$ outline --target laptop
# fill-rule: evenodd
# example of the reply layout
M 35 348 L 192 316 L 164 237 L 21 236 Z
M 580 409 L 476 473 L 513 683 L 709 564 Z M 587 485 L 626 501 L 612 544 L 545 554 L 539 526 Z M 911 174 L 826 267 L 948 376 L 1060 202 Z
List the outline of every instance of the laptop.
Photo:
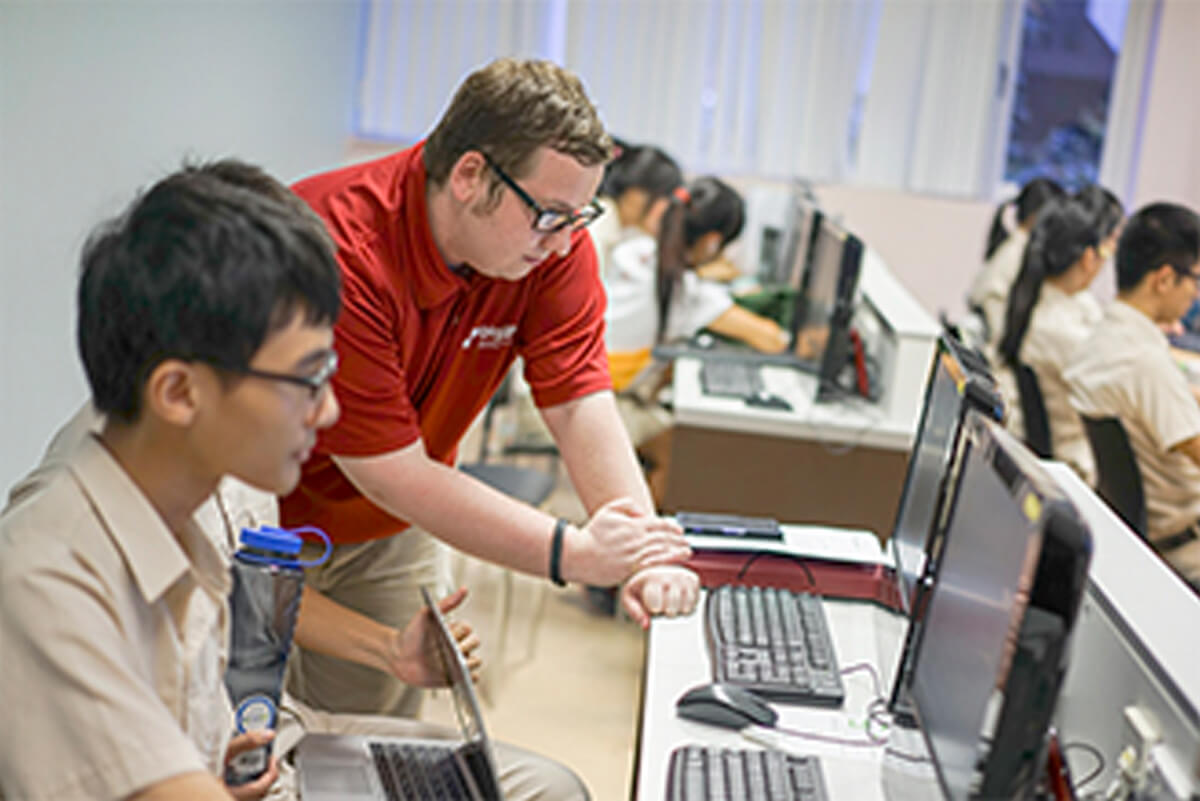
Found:
M 428 589 L 421 586 L 422 597 L 435 622 L 435 636 L 442 665 L 448 679 L 461 733 L 462 741 L 397 737 L 315 734 L 307 734 L 296 749 L 296 761 L 303 801 L 395 801 L 434 798 L 450 801 L 502 801 L 492 748 L 486 732 L 469 670 L 444 617 Z

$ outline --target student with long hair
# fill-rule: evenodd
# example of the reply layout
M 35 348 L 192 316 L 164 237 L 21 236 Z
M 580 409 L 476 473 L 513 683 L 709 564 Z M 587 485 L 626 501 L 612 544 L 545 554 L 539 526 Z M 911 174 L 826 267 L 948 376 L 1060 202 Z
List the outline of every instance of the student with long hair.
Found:
M 1069 463 L 1085 480 L 1093 480 L 1094 462 L 1082 425 L 1068 398 L 1068 390 L 1063 375 L 1097 322 L 1090 304 L 1080 300 L 1114 251 L 1122 210 L 1117 199 L 1098 186 L 1064 201 L 1056 202 L 1042 211 L 1033 229 L 1019 273 L 1009 295 L 1003 334 L 998 345 L 998 353 L 1005 369 L 1028 365 L 1036 375 L 1048 416 L 1053 457 Z
M 653 236 L 647 233 L 631 238 L 614 249 L 607 282 L 606 338 L 614 387 L 620 391 L 650 360 L 651 347 L 660 342 L 688 338 L 703 328 L 746 343 L 761 351 L 778 352 L 786 346 L 786 333 L 775 322 L 735 305 L 727 287 L 698 278 L 694 268 L 718 256 L 727 244 L 741 233 L 745 218 L 744 201 L 736 191 L 715 177 L 703 177 L 674 192 Z
M 615 246 L 639 233 L 651 233 L 656 230 L 673 191 L 684 183 L 682 170 L 674 159 L 658 147 L 617 142 L 619 153 L 607 166 L 598 193 L 598 201 L 604 212 L 588 230 L 592 237 L 602 278 L 606 275 L 610 253 Z
M 994 214 L 985 249 L 985 264 L 976 277 L 968 293 L 968 306 L 982 314 L 986 328 L 985 335 L 988 346 L 994 346 L 1003 331 L 1005 308 L 1009 290 L 1019 271 L 1029 235 L 1038 213 L 1047 203 L 1065 197 L 1065 192 L 1055 181 L 1045 178 L 1035 178 L 1025 185 L 1017 196 L 1000 205 Z M 1005 223 L 1005 217 L 1015 212 L 1016 224 L 1011 231 Z

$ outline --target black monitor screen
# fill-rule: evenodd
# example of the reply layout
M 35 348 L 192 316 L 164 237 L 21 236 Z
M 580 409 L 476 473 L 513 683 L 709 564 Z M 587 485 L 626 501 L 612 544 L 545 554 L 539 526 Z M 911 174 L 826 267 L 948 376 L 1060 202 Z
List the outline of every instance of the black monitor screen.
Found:
M 842 264 L 842 254 L 847 235 L 823 216 L 812 238 L 812 246 L 797 303 L 793 351 L 796 357 L 802 361 L 820 365 L 830 334 L 830 322 L 837 299 L 839 278 Z
M 926 549 L 930 532 L 944 497 L 943 489 L 950 465 L 960 421 L 966 377 L 962 367 L 945 345 L 939 341 L 926 390 L 924 403 L 892 534 L 898 587 L 903 611 L 911 614 L 914 591 L 925 569 Z
M 1004 702 L 1001 689 L 1006 686 L 1042 543 L 1041 500 L 995 441 L 984 418 L 970 412 L 963 425 L 964 447 L 963 463 L 939 562 L 938 578 L 930 595 L 912 677 L 911 696 L 944 792 L 953 800 L 970 798 Z

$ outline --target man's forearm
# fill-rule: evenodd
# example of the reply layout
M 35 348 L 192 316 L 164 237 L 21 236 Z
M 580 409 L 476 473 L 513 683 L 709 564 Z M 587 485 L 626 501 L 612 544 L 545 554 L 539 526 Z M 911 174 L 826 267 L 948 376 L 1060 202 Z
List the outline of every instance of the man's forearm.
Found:
M 421 527 L 458 549 L 482 559 L 535 575 L 544 576 L 547 572 L 550 537 L 554 527 L 554 519 L 541 511 L 501 493 L 462 472 L 433 461 L 409 448 L 397 453 L 368 459 L 335 458 L 340 468 L 369 500 L 392 515 Z
M 655 513 L 653 501 L 627 432 L 620 418 L 612 392 L 604 391 L 544 410 L 543 415 L 559 447 L 573 484 L 590 515 L 613 498 L 628 497 L 645 513 Z
M 332 600 L 310 587 L 304 586 L 294 636 L 295 641 L 305 649 L 351 661 L 388 673 L 387 650 L 394 633 L 393 629 Z

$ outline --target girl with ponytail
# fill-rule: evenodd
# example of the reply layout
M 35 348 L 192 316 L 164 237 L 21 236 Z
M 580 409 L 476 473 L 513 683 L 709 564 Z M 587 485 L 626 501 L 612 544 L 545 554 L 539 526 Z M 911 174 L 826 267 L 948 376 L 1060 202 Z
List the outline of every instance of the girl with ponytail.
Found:
M 735 305 L 726 286 L 700 279 L 693 270 L 719 255 L 727 243 L 739 235 L 745 222 L 744 202 L 737 192 L 715 177 L 704 177 L 674 191 L 653 235 L 645 234 L 624 241 L 613 250 L 606 283 L 608 298 L 606 337 L 614 386 L 620 391 L 650 360 L 651 347 L 661 342 L 688 338 L 703 328 L 744 342 L 761 351 L 778 352 L 787 346 L 787 335 L 775 322 Z
M 673 191 L 684 184 L 682 172 L 675 160 L 658 147 L 647 145 L 638 146 L 620 142 L 618 156 L 606 166 L 604 177 L 598 192 L 600 205 L 606 210 L 588 229 L 593 239 L 602 278 L 606 276 L 609 257 L 614 247 L 639 232 L 653 233 Z
M 994 214 L 985 249 L 985 264 L 968 291 L 968 305 L 984 317 L 988 346 L 994 346 L 1003 329 L 1004 311 L 1009 290 L 1019 271 L 1023 254 L 1038 213 L 1047 204 L 1065 197 L 1065 192 L 1055 181 L 1045 178 L 1035 178 L 1025 185 L 1017 196 L 999 206 Z M 1016 224 L 1011 231 L 1005 222 L 1005 217 L 1014 213 Z
M 1037 377 L 1049 421 L 1053 456 L 1071 465 L 1087 482 L 1093 480 L 1094 464 L 1082 425 L 1069 400 L 1069 391 L 1063 375 L 1097 321 L 1091 305 L 1081 299 L 1113 251 L 1122 212 L 1119 202 L 1104 190 L 1091 190 L 1049 205 L 1037 218 L 1017 277 L 1008 298 L 1003 332 L 997 350 L 1005 369 L 1027 364 Z

